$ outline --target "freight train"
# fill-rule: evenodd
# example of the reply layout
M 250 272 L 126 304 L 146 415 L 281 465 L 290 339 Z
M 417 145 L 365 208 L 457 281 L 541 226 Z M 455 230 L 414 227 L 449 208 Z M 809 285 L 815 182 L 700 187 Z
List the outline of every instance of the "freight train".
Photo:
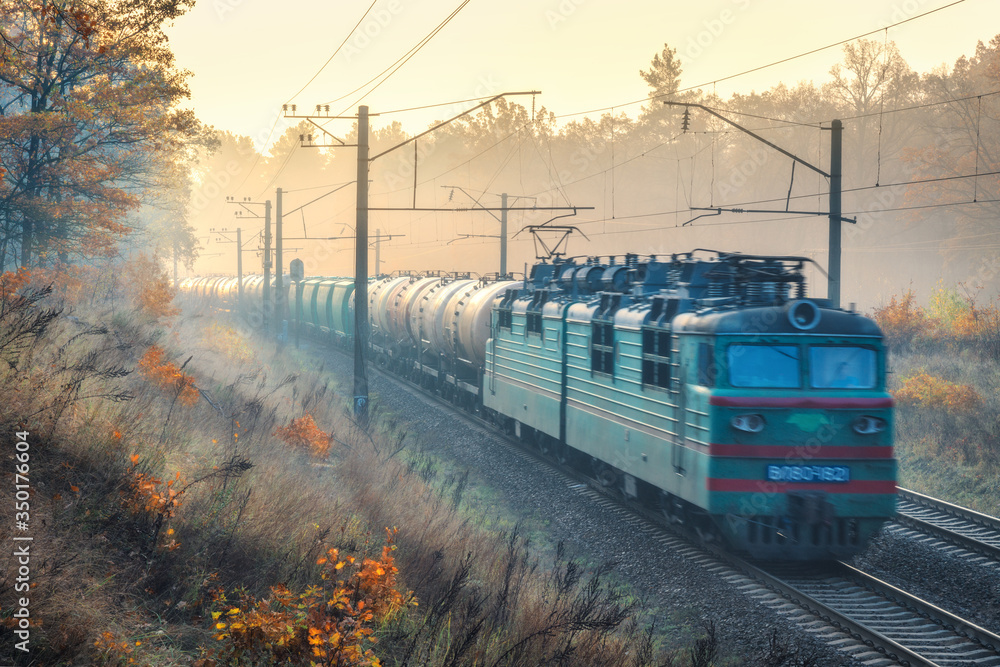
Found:
M 756 558 L 806 560 L 845 558 L 860 552 L 896 510 L 896 462 L 893 455 L 893 399 L 886 389 L 886 353 L 881 332 L 873 320 L 806 295 L 805 258 L 696 251 L 662 258 L 636 256 L 572 259 L 536 263 L 523 281 L 475 279 L 459 275 L 392 276 L 371 281 L 368 291 L 370 322 L 367 346 L 376 363 L 479 415 L 559 461 L 584 467 L 601 483 L 660 511 L 698 534 Z M 297 304 L 304 325 L 314 336 L 334 344 L 352 344 L 354 280 L 311 278 L 289 290 L 290 303 Z M 233 308 L 238 290 L 235 278 L 185 280 L 180 289 L 205 301 Z M 244 303 L 261 303 L 263 278 L 244 279 Z

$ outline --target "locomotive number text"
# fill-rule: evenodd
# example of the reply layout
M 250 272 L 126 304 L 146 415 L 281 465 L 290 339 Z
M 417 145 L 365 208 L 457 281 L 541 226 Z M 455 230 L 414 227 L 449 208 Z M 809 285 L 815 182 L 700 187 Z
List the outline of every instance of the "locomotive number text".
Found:
M 798 465 L 767 465 L 767 480 L 775 482 L 825 482 L 844 483 L 850 481 L 850 468 L 846 466 Z

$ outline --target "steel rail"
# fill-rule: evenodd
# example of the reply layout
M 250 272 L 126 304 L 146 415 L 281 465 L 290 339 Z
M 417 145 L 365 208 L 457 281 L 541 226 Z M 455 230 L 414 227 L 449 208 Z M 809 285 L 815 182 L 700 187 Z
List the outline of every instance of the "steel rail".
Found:
M 1000 561 L 1000 519 L 938 499 L 903 488 L 898 488 L 897 493 L 901 499 L 925 509 L 942 513 L 945 517 L 940 521 L 922 518 L 904 510 L 897 512 L 896 522 L 924 533 L 939 537 L 963 548 Z M 985 541 L 974 534 L 977 530 L 993 531 L 992 541 Z M 953 526 L 941 525 L 948 520 L 956 520 L 967 522 L 971 526 Z

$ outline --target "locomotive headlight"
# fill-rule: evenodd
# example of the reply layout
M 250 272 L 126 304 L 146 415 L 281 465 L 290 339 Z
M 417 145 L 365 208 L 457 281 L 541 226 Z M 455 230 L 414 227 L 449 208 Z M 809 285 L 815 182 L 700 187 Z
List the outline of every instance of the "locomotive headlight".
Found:
M 882 418 L 867 416 L 863 416 L 854 420 L 852 424 L 852 430 L 861 435 L 868 435 L 882 432 L 886 427 L 886 422 Z
M 731 420 L 731 426 L 736 429 L 747 432 L 756 433 L 761 432 L 765 426 L 765 422 L 762 416 L 755 414 L 733 416 Z

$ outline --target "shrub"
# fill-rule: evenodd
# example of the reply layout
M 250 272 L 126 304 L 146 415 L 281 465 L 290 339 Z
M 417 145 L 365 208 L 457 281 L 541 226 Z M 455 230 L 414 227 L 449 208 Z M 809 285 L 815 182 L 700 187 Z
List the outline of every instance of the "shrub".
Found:
M 143 375 L 149 379 L 151 383 L 162 389 L 173 389 L 176 393 L 176 399 L 184 405 L 192 406 L 196 403 L 200 394 L 194 383 L 194 378 L 183 372 L 181 368 L 170 362 L 165 360 L 166 353 L 164 349 L 156 345 L 151 345 L 139 362 L 139 368 Z
M 133 301 L 137 310 L 156 319 L 173 316 L 179 314 L 180 310 L 171 304 L 176 292 L 175 288 L 171 284 L 166 273 L 155 259 L 143 254 L 141 254 L 130 259 L 126 267 L 128 281 L 127 285 L 133 289 Z
M 888 305 L 874 308 L 873 317 L 883 332 L 889 344 L 895 347 L 904 347 L 909 345 L 918 337 L 929 332 L 932 326 L 932 322 L 927 316 L 923 308 L 916 305 L 916 296 L 912 290 L 908 290 L 900 299 L 893 295 Z
M 982 398 L 972 385 L 956 384 L 922 371 L 902 379 L 901 387 L 893 392 L 895 398 L 900 404 L 926 408 L 937 408 L 960 414 L 973 414 L 982 404 Z
M 257 601 L 244 593 L 240 594 L 240 606 L 229 608 L 226 612 L 214 611 L 212 615 L 217 640 L 224 642 L 219 658 L 223 664 L 241 665 L 245 664 L 338 665 L 345 667 L 381 664 L 370 648 L 377 641 L 374 635 L 376 625 L 401 609 L 412 596 L 402 594 L 395 589 L 397 571 L 392 554 L 396 531 L 387 529 L 387 538 L 379 560 L 365 558 L 360 561 L 351 556 L 341 556 L 339 550 L 332 548 L 316 562 L 323 566 L 320 583 L 306 587 L 303 592 L 293 593 L 283 585 L 272 586 L 270 597 Z M 216 593 L 217 603 L 226 603 L 224 592 Z
M 302 449 L 317 458 L 326 458 L 329 454 L 331 437 L 316 426 L 313 416 L 307 413 L 301 417 L 292 419 L 288 427 L 279 427 L 272 433 L 277 437 L 291 446 Z

